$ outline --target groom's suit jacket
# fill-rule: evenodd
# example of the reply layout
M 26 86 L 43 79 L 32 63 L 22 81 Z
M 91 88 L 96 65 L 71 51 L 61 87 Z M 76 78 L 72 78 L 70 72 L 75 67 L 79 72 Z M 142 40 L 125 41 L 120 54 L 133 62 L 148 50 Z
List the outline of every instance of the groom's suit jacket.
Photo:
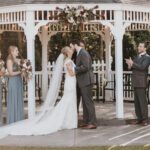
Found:
M 134 64 L 133 62 L 132 71 L 133 71 L 132 78 L 132 86 L 135 87 L 146 88 L 147 86 L 148 70 L 148 68 L 150 64 L 150 56 L 147 54 L 143 54 L 145 55 L 141 55 L 140 57 L 138 56 L 133 60 Z
M 91 57 L 87 51 L 83 49 L 82 48 L 76 58 L 76 66 L 75 70 L 77 79 L 78 86 L 81 88 L 91 84 L 95 83 L 94 78 L 94 76 L 92 68 L 92 61 Z

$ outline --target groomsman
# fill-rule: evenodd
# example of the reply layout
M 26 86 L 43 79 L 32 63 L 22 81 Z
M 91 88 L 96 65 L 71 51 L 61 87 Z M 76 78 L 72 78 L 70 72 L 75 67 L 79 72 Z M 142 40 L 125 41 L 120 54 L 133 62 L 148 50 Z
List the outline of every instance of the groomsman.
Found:
M 132 76 L 132 85 L 134 89 L 134 97 L 135 111 L 137 118 L 137 120 L 131 123 L 134 124 L 138 124 L 144 126 L 148 125 L 148 104 L 146 96 L 146 91 L 148 80 L 147 82 L 148 76 L 148 70 L 150 63 L 150 57 L 146 52 L 146 44 L 142 42 L 140 42 L 138 48 L 138 54 L 133 61 L 130 57 L 130 59 L 126 59 L 126 63 L 128 64 L 128 68 L 132 70 L 133 71 Z

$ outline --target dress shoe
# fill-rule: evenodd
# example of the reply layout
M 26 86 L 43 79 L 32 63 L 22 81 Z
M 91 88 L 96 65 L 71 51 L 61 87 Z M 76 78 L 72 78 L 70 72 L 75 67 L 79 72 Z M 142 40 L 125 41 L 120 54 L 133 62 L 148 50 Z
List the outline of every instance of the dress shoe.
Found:
M 129 124 L 134 125 L 139 125 L 143 122 L 142 121 L 136 120 L 133 121 Z
M 145 121 L 145 120 L 141 122 L 140 125 L 143 126 L 148 126 L 148 121 Z
M 95 125 L 89 124 L 91 125 L 88 125 L 82 128 L 83 129 L 96 129 L 98 127 Z
M 78 127 L 81 128 L 85 127 L 89 124 L 79 124 Z

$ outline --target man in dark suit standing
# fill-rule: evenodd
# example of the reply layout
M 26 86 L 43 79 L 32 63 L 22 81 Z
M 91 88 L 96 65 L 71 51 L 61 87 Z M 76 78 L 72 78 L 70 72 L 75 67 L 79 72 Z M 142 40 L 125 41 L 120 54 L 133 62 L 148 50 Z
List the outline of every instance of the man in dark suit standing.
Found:
M 92 86 L 94 82 L 94 75 L 92 69 L 92 61 L 90 56 L 88 52 L 80 46 L 80 40 L 75 40 L 70 43 L 70 47 L 76 50 L 77 54 L 76 61 L 76 65 L 75 70 L 77 81 L 78 87 L 80 91 L 82 97 L 83 107 L 83 117 L 84 123 L 85 123 L 83 128 L 86 129 L 96 129 L 97 126 L 95 125 L 97 124 L 95 110 L 94 104 L 92 98 Z
M 139 124 L 144 126 L 148 125 L 148 104 L 146 96 L 146 90 L 148 81 L 148 70 L 150 63 L 150 57 L 146 52 L 146 47 L 145 43 L 141 42 L 138 47 L 138 53 L 137 57 L 133 60 L 130 58 L 131 59 L 126 59 L 126 63 L 128 64 L 128 68 L 131 69 L 132 69 L 133 73 L 132 74 L 132 85 L 134 89 L 134 97 L 135 107 L 135 111 L 137 118 L 137 120 L 131 123 L 134 124 Z

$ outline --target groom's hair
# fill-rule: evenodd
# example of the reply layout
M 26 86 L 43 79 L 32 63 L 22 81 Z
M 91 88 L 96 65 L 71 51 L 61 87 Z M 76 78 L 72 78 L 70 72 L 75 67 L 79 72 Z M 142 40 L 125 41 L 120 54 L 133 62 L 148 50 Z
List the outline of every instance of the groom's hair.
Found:
M 77 39 L 73 39 L 70 43 L 74 44 L 72 45 L 78 44 L 76 45 L 80 46 L 80 41 L 82 40 Z
M 146 47 L 147 49 L 147 43 L 142 41 L 141 41 L 137 44 L 140 45 L 138 44 L 143 44 L 145 49 Z

